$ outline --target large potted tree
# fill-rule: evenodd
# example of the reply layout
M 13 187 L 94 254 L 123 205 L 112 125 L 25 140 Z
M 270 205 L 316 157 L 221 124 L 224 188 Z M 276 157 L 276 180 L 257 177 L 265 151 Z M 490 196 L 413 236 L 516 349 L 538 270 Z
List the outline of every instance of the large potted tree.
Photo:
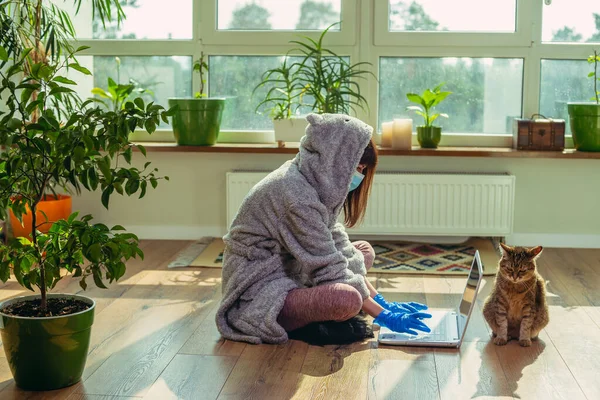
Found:
M 210 98 L 205 91 L 205 76 L 209 68 L 208 64 L 204 58 L 204 54 L 202 51 L 200 59 L 194 63 L 193 70 L 200 75 L 200 87 L 194 98 L 171 98 L 168 100 L 171 107 L 176 107 L 177 110 L 173 117 L 173 129 L 176 141 L 180 145 L 204 146 L 213 145 L 217 142 L 225 104 L 225 98 Z
M 299 141 L 302 136 L 308 123 L 303 116 L 311 112 L 320 113 L 339 113 L 348 114 L 355 113 L 357 107 L 368 112 L 368 105 L 360 89 L 359 80 L 373 73 L 363 67 L 372 65 L 366 62 L 351 64 L 347 58 L 339 55 L 325 46 L 324 39 L 331 28 L 341 23 L 337 22 L 325 29 L 316 41 L 309 37 L 304 37 L 300 40 L 291 41 L 296 47 L 287 54 L 281 65 L 264 73 L 261 81 L 255 89 L 268 88 L 264 98 L 259 104 L 257 111 L 266 104 L 273 120 L 276 140 Z
M 600 60 L 600 56 L 596 50 L 593 55 L 588 56 L 588 63 L 594 64 L 593 71 L 588 74 L 588 77 L 593 79 L 594 85 L 594 96 L 590 99 L 594 102 L 569 102 L 567 106 L 568 110 L 571 130 L 573 137 L 574 147 L 579 151 L 583 151 L 596 152 L 600 151 L 600 91 L 598 91 L 597 84 L 600 79 L 597 76 L 597 67 Z
M 101 190 L 101 203 L 107 208 L 113 193 L 144 196 L 149 185 L 155 188 L 160 178 L 147 162 L 141 169 L 131 165 L 134 146 L 127 138 L 136 127 L 152 132 L 161 121 L 167 122 L 169 113 L 161 105 L 145 104 L 140 97 L 113 112 L 95 106 L 93 101 L 80 102 L 73 88 L 77 82 L 65 77 L 67 69 L 89 75 L 89 71 L 77 62 L 75 55 L 84 48 L 74 50 L 69 43 L 74 34 L 68 15 L 56 6 L 42 1 L 16 0 L 0 4 L 0 99 L 6 109 L 0 113 L 0 163 L 0 220 L 6 219 L 9 210 L 20 220 L 25 213 L 31 214 L 29 237 L 16 238 L 0 245 L 0 280 L 5 282 L 12 277 L 25 288 L 37 293 L 0 302 L 0 329 L 3 347 L 17 386 L 26 390 L 51 390 L 71 385 L 80 380 L 86 360 L 95 305 L 93 300 L 85 296 L 49 292 L 67 273 L 78 279 L 84 291 L 91 279 L 99 288 L 124 276 L 127 259 L 143 256 L 136 236 L 117 225 L 111 228 L 99 223 L 93 223 L 90 215 L 83 216 L 73 213 L 68 218 L 54 221 L 37 212 L 42 198 L 59 190 L 79 192 Z M 105 19 L 110 13 L 109 8 L 120 10 L 119 0 L 91 0 Z M 47 233 L 40 232 L 39 227 L 51 223 Z M 145 155 L 143 146 L 136 147 Z

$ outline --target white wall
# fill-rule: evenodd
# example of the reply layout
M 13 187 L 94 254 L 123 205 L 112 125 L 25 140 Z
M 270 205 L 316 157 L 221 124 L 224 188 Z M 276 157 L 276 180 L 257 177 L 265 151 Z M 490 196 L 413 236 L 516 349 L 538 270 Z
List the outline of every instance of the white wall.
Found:
M 516 176 L 516 186 L 514 235 L 508 238 L 509 243 L 525 245 L 539 244 L 554 247 L 600 247 L 600 170 L 598 160 L 478 158 L 415 157 L 383 156 L 380 162 L 379 171 L 426 171 L 481 172 L 507 172 Z M 109 212 L 100 205 L 100 193 L 85 193 L 74 201 L 74 209 L 93 214 L 98 220 L 108 224 L 120 224 L 144 238 L 179 239 L 195 239 L 205 235 L 220 236 L 226 232 L 225 173 L 232 170 L 272 170 L 293 156 L 289 155 L 189 153 L 149 153 L 149 158 L 162 173 L 170 177 L 170 182 L 161 182 L 156 190 L 150 190 L 144 199 L 112 197 Z M 143 160 L 142 155 L 136 153 L 138 161 Z

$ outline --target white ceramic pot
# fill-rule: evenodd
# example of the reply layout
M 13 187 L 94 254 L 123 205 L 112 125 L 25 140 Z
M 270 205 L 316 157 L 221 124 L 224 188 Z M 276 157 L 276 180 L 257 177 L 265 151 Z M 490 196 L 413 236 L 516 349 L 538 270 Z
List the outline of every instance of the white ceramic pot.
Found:
M 278 141 L 280 140 L 286 142 L 300 142 L 300 139 L 305 135 L 305 131 L 308 125 L 308 122 L 305 117 L 293 117 L 289 119 L 283 119 L 273 120 L 274 129 L 275 133 L 275 140 Z

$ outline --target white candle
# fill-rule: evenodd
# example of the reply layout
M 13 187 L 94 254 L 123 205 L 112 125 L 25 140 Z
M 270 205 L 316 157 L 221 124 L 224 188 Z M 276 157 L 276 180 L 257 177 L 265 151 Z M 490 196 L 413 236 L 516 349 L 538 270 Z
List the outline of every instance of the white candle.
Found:
M 392 148 L 395 149 L 408 150 L 412 148 L 412 119 L 394 119 L 393 123 L 392 136 Z
M 382 134 L 381 147 L 385 147 L 388 148 L 392 147 L 393 122 L 386 122 L 382 123 Z

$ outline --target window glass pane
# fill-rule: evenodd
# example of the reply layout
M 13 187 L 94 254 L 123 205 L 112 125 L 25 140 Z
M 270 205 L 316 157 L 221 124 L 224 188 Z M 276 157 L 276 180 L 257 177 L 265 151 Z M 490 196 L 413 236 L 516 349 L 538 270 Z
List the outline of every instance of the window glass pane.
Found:
M 268 110 L 258 115 L 255 110 L 257 106 L 264 98 L 269 88 L 260 88 L 253 94 L 253 90 L 261 81 L 263 73 L 269 69 L 279 67 L 284 57 L 272 56 L 210 56 L 209 61 L 209 89 L 211 97 L 223 97 L 227 99 L 221 127 L 225 130 L 273 130 L 273 125 Z
M 428 31 L 481 32 L 514 32 L 516 24 L 516 0 L 498 0 L 492 1 L 478 0 L 389 0 L 389 31 Z
M 83 1 L 79 12 L 75 17 L 75 8 L 72 1 L 65 2 L 54 0 L 59 7 L 70 13 L 79 39 L 192 39 L 192 30 L 192 12 L 193 0 L 169 0 L 167 7 L 166 2 L 155 0 L 121 0 L 122 7 L 126 17 L 119 27 L 116 22 L 107 22 L 105 27 L 97 16 L 93 17 L 92 1 Z
M 594 83 L 593 78 L 588 78 L 587 74 L 593 71 L 593 66 L 586 61 L 578 60 L 542 60 L 541 65 L 540 108 L 540 114 L 550 118 L 563 119 L 567 122 L 567 134 L 571 135 L 568 120 L 567 102 L 575 101 L 590 101 L 594 94 Z
M 341 0 L 230 0 L 218 0 L 218 30 L 321 30 L 341 20 Z M 338 25 L 331 30 L 340 30 Z
M 448 113 L 449 119 L 439 118 L 435 123 L 443 128 L 443 132 L 504 134 L 512 132 L 512 119 L 521 115 L 523 67 L 523 59 L 473 58 L 406 58 L 384 57 L 380 59 L 379 124 L 400 117 L 408 116 L 414 120 L 413 127 L 423 125 L 423 118 L 405 109 L 410 105 L 416 105 L 407 101 L 406 94 L 411 92 L 420 94 L 426 89 L 432 89 L 439 84 L 445 82 L 443 89 L 453 93 L 435 108 L 437 112 Z
M 168 97 L 191 97 L 191 80 L 192 76 L 191 65 L 191 57 L 175 56 L 138 56 L 134 57 L 126 56 L 115 57 L 111 56 L 82 56 L 77 59 L 94 74 L 91 78 L 71 70 L 68 75 L 72 79 L 78 82 L 76 89 L 82 99 L 93 97 L 92 89 L 97 88 L 108 91 L 108 78 L 123 85 L 134 83 L 137 89 L 146 89 L 143 93 L 136 91 L 130 96 L 130 100 L 136 97 L 141 97 L 147 102 L 152 101 L 168 109 Z M 95 97 L 104 101 L 107 107 L 114 108 L 114 103 L 107 99 L 97 95 Z
M 600 1 L 596 0 L 551 0 L 550 4 L 544 4 L 543 9 L 543 22 L 542 41 L 565 42 L 600 42 Z

